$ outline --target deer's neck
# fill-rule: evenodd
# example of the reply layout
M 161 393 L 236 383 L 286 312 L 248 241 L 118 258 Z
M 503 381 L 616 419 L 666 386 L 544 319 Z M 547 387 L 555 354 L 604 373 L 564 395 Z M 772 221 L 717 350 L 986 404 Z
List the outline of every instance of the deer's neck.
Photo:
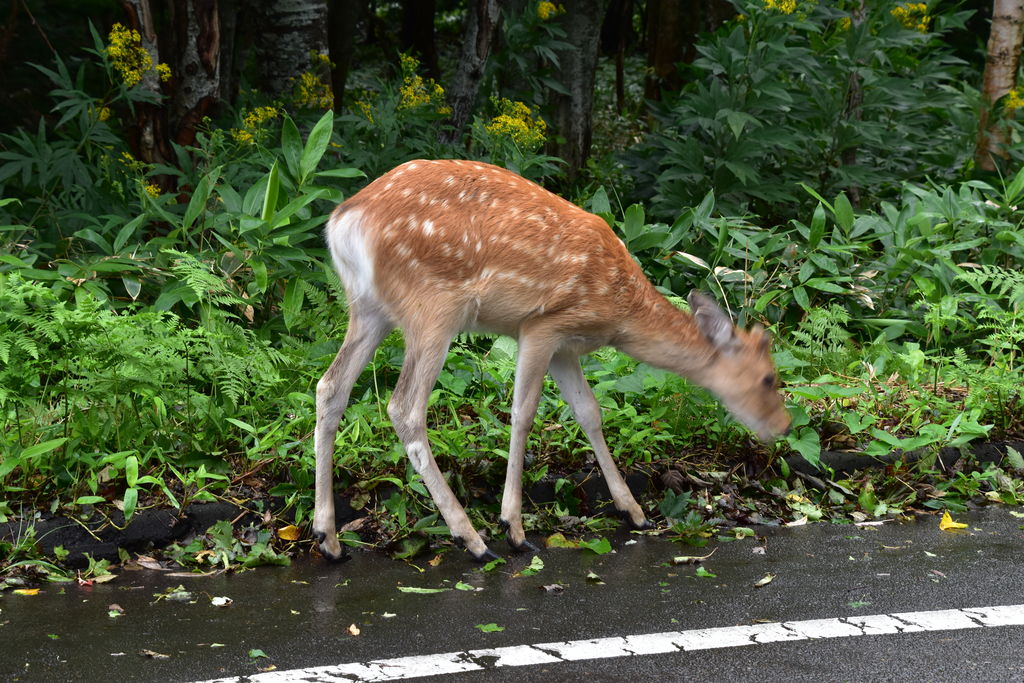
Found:
M 668 370 L 702 385 L 706 369 L 718 353 L 700 332 L 690 314 L 677 308 L 649 285 L 633 309 L 634 313 L 625 320 L 616 347 L 636 359 L 662 369 Z

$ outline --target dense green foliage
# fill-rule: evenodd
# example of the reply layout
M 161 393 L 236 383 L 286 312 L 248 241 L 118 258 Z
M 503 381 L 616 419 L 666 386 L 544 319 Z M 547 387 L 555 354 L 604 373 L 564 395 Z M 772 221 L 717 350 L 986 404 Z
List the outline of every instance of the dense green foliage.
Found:
M 128 518 L 141 505 L 182 505 L 228 493 L 244 472 L 261 471 L 302 524 L 312 514 L 314 385 L 345 335 L 344 297 L 327 264 L 319 232 L 332 206 L 374 176 L 409 158 L 466 156 L 493 161 L 540 180 L 557 173 L 557 161 L 540 153 L 545 131 L 534 109 L 495 97 L 479 113 L 465 142 L 438 142 L 439 102 L 405 58 L 402 75 L 355 94 L 343 111 L 314 114 L 291 103 L 252 102 L 222 121 L 208 121 L 194 146 L 176 148 L 176 166 L 149 166 L 132 158 L 119 117 L 147 98 L 117 79 L 98 34 L 90 58 L 73 74 L 63 61 L 39 71 L 53 82 L 54 116 L 2 138 L 0 171 L 0 520 L 27 506 L 60 510 L 119 507 Z M 970 66 L 953 59 L 936 37 L 965 18 L 957 14 L 937 15 L 931 34 L 905 27 L 881 10 L 844 29 L 840 11 L 823 2 L 806 14 L 783 14 L 751 2 L 748 15 L 707 38 L 685 89 L 664 103 L 649 134 L 618 154 L 624 166 L 591 169 L 604 185 L 580 185 L 581 204 L 608 219 L 658 287 L 672 297 L 700 287 L 727 303 L 741 324 L 766 323 L 776 335 L 776 359 L 796 420 L 786 441 L 756 448 L 774 491 L 800 490 L 791 514 L 874 515 L 920 506 L 956 506 L 975 494 L 1020 503 L 1020 483 L 991 470 L 941 481 L 948 494 L 927 500 L 914 488 L 841 480 L 810 502 L 781 457 L 796 452 L 816 465 L 824 448 L 849 448 L 869 456 L 966 444 L 981 437 L 1019 435 L 1022 427 L 1020 348 L 1024 347 L 1024 213 L 1024 172 L 982 182 L 967 175 L 976 95 L 964 79 Z M 585 361 L 605 414 L 608 439 L 621 466 L 661 469 L 697 453 L 721 469 L 749 450 L 743 431 L 702 391 L 606 349 Z M 470 499 L 501 481 L 514 350 L 511 340 L 467 337 L 456 342 L 431 403 L 431 442 L 459 497 Z M 439 530 L 422 486 L 397 444 L 383 408 L 401 363 L 402 343 L 397 333 L 387 340 L 356 387 L 338 438 L 339 486 L 384 514 L 378 521 L 384 541 Z M 555 515 L 589 515 L 562 475 L 585 466 L 588 445 L 551 386 L 538 413 L 527 477 L 556 480 Z M 515 55 L 558 40 L 558 33 L 509 22 L 509 50 L 494 59 L 498 69 L 523 70 Z M 682 537 L 704 530 L 703 499 L 668 495 L 660 507 Z M 865 96 L 858 116 L 845 116 L 854 73 Z M 535 107 L 543 72 L 516 97 Z M 106 79 L 103 108 L 86 84 Z M 916 476 L 932 477 L 926 458 Z

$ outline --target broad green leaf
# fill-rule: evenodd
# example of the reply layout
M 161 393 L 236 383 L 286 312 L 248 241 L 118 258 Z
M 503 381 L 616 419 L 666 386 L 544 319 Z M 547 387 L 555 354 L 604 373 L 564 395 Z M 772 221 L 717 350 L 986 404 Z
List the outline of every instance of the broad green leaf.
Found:
M 855 218 L 852 206 L 844 193 L 841 193 L 836 197 L 834 210 L 837 223 L 844 233 L 849 233 Z
M 134 218 L 124 225 L 119 231 L 113 243 L 113 249 L 114 253 L 119 253 L 128 240 L 147 217 L 146 214 L 141 214 Z
M 261 213 L 261 218 L 265 221 L 269 221 L 276 211 L 277 200 L 280 187 L 278 163 L 275 161 L 267 176 L 267 184 L 264 196 Z
M 319 177 L 350 178 L 366 177 L 366 173 L 359 169 L 350 167 L 344 167 L 346 168 L 330 169 L 322 171 L 318 171 L 315 175 Z
M 197 218 L 205 211 L 215 179 L 220 175 L 220 167 L 216 167 L 203 176 L 197 184 L 189 203 L 182 221 L 182 228 L 188 232 Z
M 299 178 L 300 174 L 300 161 L 303 151 L 303 147 L 300 134 L 294 122 L 290 116 L 285 115 L 282 126 L 282 135 L 281 139 L 282 149 L 282 154 L 285 160 L 287 169 L 291 177 L 295 179 Z
M 634 204 L 627 208 L 622 225 L 623 234 L 626 239 L 627 244 L 631 243 L 643 231 L 644 225 L 645 213 L 643 207 L 639 204 Z
M 129 522 L 133 516 L 137 506 L 139 489 L 135 488 L 129 488 L 125 490 L 123 498 L 123 511 L 125 522 Z
M 125 460 L 124 466 L 126 483 L 130 488 L 134 488 L 136 486 L 138 479 L 138 471 L 139 465 L 137 456 L 133 455 L 129 455 Z
M 30 446 L 21 451 L 18 457 L 22 460 L 36 457 L 50 452 L 60 447 L 67 441 L 67 437 L 61 437 Z
M 328 110 L 314 126 L 308 137 L 300 160 L 298 181 L 300 185 L 304 184 L 316 169 L 330 141 L 333 130 L 333 110 Z
M 304 296 L 304 290 L 301 280 L 297 277 L 293 277 L 287 284 L 282 304 L 282 310 L 286 328 L 291 329 L 297 320 L 302 307 Z

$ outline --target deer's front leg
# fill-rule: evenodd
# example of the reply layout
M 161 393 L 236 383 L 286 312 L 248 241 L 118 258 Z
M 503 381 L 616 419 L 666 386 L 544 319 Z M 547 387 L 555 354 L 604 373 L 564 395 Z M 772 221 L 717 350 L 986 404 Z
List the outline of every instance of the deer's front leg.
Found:
M 616 509 L 635 529 L 649 529 L 651 525 L 634 498 L 612 458 L 603 436 L 601 412 L 600 407 L 582 371 L 578 357 L 568 352 L 554 355 L 550 364 L 550 372 L 558 385 L 563 397 L 570 406 L 577 421 L 590 441 L 597 461 L 613 499 Z
M 511 416 L 511 431 L 506 476 L 501 509 L 501 524 L 507 533 L 507 540 L 511 547 L 520 552 L 535 552 L 538 548 L 526 540 L 522 522 L 522 482 L 526 444 L 535 418 L 546 369 L 552 353 L 552 345 L 542 334 L 520 334 Z

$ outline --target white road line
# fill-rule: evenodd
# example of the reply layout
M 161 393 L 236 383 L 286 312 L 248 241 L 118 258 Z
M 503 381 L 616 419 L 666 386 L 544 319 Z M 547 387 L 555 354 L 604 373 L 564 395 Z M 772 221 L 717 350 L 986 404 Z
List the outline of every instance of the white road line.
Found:
M 1024 625 L 1024 605 L 984 607 L 857 616 L 759 624 L 524 645 L 405 657 L 292 670 L 267 672 L 254 675 L 217 679 L 205 683 L 305 683 L 351 681 L 358 683 L 396 680 L 499 668 L 584 660 L 667 653 L 818 639 Z

